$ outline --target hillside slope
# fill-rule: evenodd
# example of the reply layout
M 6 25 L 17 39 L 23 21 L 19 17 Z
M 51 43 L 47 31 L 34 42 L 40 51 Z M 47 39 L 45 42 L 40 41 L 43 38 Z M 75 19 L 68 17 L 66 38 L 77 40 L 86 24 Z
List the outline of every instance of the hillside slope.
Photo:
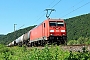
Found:
M 76 40 L 80 37 L 90 37 L 90 13 L 88 14 L 86 14 L 78 16 L 64 20 L 66 21 L 67 28 L 67 32 L 68 40 Z
M 0 37 L 0 43 L 5 44 L 7 44 L 16 39 L 23 34 L 27 32 L 32 29 L 32 28 L 36 26 L 35 24 L 34 26 L 32 26 L 22 29 L 16 31 L 11 33 L 9 33 L 6 35 Z
M 4 34 L 0 34 L 0 37 L 4 36 Z

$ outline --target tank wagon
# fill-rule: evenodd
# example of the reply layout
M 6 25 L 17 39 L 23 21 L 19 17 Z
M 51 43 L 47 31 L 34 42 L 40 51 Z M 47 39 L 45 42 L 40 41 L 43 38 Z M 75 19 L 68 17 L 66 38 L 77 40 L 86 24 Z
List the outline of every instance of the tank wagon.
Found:
M 25 44 L 29 46 L 38 45 L 43 45 L 48 43 L 53 44 L 51 43 L 62 44 L 66 44 L 67 42 L 67 35 L 66 28 L 66 24 L 63 19 L 49 19 L 51 18 L 48 19 L 44 21 L 39 25 L 32 29 L 28 32 L 25 34 L 24 34 L 17 39 L 10 43 L 8 46 L 20 44 Z
M 8 46 L 13 46 L 20 45 L 21 46 L 23 44 L 28 44 L 28 43 L 30 40 L 30 31 L 28 31 L 28 32 L 22 35 L 7 45 Z

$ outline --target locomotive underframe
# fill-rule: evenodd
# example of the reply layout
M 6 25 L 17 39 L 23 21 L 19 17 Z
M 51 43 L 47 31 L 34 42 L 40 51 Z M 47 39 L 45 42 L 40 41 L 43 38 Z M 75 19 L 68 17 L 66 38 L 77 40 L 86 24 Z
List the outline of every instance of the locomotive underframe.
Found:
M 58 45 L 63 44 L 67 44 L 67 36 L 50 36 L 49 39 L 49 43 L 53 44 L 54 43 Z
M 49 35 L 48 40 L 42 39 L 44 40 L 39 40 L 33 41 L 27 44 L 27 46 L 44 46 L 46 44 L 55 44 L 59 45 L 62 44 L 66 45 L 67 43 L 67 36 L 50 36 Z

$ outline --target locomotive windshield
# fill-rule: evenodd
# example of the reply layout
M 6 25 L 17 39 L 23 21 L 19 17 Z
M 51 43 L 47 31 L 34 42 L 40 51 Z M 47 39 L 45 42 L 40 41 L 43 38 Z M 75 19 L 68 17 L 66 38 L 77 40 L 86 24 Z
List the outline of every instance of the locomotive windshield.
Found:
M 64 22 L 60 21 L 56 22 L 57 21 L 53 22 L 49 22 L 49 26 L 64 26 Z
M 56 26 L 56 22 L 50 22 L 49 25 L 52 26 Z
M 64 23 L 62 22 L 57 22 L 57 26 L 64 26 Z

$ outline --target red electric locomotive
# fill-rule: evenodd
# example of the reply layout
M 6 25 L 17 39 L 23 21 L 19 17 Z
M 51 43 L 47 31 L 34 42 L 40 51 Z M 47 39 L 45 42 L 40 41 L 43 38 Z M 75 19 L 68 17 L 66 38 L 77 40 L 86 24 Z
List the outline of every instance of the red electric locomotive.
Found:
M 41 44 L 41 45 L 45 43 L 46 42 L 47 43 L 51 43 L 62 44 L 66 44 L 67 40 L 67 35 L 66 28 L 66 24 L 63 19 L 48 19 L 46 20 L 36 27 L 31 30 L 30 31 L 30 39 L 29 43 L 32 44 Z
M 59 45 L 60 44 L 67 44 L 67 35 L 66 28 L 66 24 L 63 19 L 48 19 L 46 20 L 39 25 L 34 28 L 28 32 L 24 34 L 10 43 L 6 46 L 12 46 L 26 44 L 28 46 L 35 46 L 36 44 L 36 46 L 40 45 L 44 45 L 48 43 L 52 44 L 55 43 Z

